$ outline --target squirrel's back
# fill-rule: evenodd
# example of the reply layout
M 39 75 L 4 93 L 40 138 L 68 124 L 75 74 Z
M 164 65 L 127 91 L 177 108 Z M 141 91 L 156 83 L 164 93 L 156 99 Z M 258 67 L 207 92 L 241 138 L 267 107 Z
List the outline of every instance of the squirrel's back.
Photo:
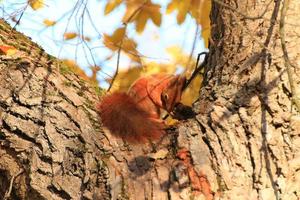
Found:
M 122 138 L 126 141 L 131 142 L 146 142 L 149 140 L 154 140 L 160 138 L 165 132 L 165 124 L 159 119 L 153 118 L 150 112 L 146 110 L 139 106 L 137 102 L 131 97 L 127 94 L 123 92 L 116 92 L 109 95 L 105 96 L 97 106 L 98 111 L 101 119 L 104 126 L 108 128 L 112 134 Z

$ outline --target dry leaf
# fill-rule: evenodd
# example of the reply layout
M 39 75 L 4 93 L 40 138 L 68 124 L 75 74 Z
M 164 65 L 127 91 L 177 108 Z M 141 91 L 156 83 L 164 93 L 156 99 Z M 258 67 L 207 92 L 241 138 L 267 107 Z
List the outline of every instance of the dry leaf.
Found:
M 149 18 L 149 17 L 147 13 L 143 12 L 144 13 L 140 13 L 136 19 L 136 31 L 139 33 L 143 32 L 144 29 L 147 21 Z
M 166 149 L 163 149 L 159 150 L 159 151 L 155 153 L 152 153 L 148 156 L 154 159 L 155 160 L 159 159 L 163 159 L 168 155 L 169 151 Z
M 126 37 L 126 31 L 125 27 L 123 28 L 119 28 L 110 36 L 106 34 L 104 34 L 104 42 L 103 40 L 104 45 L 113 51 L 115 51 L 119 50 L 119 48 L 127 54 L 133 61 L 140 62 L 140 58 L 139 57 L 138 52 L 136 49 L 137 45 L 135 41 Z
M 33 10 L 37 10 L 42 8 L 44 5 L 44 0 L 29 0 L 28 2 L 30 6 Z
M 116 30 L 115 31 L 111 37 L 111 40 L 115 43 L 119 43 L 124 37 L 126 32 L 126 28 L 124 27 L 120 28 L 119 28 Z
M 186 1 L 178 0 L 173 0 L 168 4 L 167 8 L 167 12 L 168 14 L 176 10 L 178 11 L 177 18 L 177 22 L 178 24 L 182 24 L 185 20 L 188 13 L 190 13 L 192 17 L 196 19 L 197 23 L 201 25 L 202 29 L 202 36 L 205 42 L 205 46 L 208 47 L 208 43 L 210 35 L 210 19 L 209 17 L 211 9 L 211 0 L 184 0 Z
M 3 45 L 0 45 L 0 54 L 5 55 L 11 56 L 12 55 L 16 54 L 17 50 L 15 47 Z
M 202 38 L 204 39 L 205 47 L 208 48 L 209 40 L 211 33 L 211 32 L 210 28 L 209 28 L 202 30 Z
M 161 13 L 159 12 L 151 12 L 150 15 L 151 19 L 155 25 L 160 26 L 161 25 L 162 17 Z
M 88 42 L 92 41 L 91 40 L 91 38 L 87 36 L 83 36 L 85 37 L 82 37 L 82 39 Z
M 105 12 L 104 10 L 105 15 L 109 14 L 111 12 L 122 3 L 123 0 L 109 0 L 106 5 L 105 8 Z
M 150 0 L 145 1 L 135 0 L 130 0 L 126 2 L 126 12 L 124 16 L 122 21 L 125 23 L 135 22 L 137 32 L 142 33 L 149 18 L 150 19 L 151 19 L 153 23 L 157 26 L 160 26 L 162 16 L 160 12 L 160 6 L 161 5 L 152 3 Z
M 69 40 L 73 39 L 78 36 L 77 33 L 71 32 L 67 32 L 69 33 L 64 33 L 64 40 Z
M 47 27 L 48 27 L 52 26 L 56 24 L 56 21 L 45 19 L 44 18 L 43 24 Z

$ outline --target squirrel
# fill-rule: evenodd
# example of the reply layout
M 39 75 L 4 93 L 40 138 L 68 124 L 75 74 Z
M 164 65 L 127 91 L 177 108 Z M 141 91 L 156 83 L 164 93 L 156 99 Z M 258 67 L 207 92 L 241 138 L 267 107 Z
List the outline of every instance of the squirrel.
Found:
M 115 92 L 104 97 L 97 105 L 97 111 L 104 126 L 109 129 L 112 134 L 123 139 L 125 141 L 133 143 L 144 143 L 150 140 L 154 140 L 158 139 L 165 134 L 166 125 L 163 120 L 160 119 L 161 109 L 166 110 L 171 116 L 174 109 L 180 102 L 183 90 L 186 80 L 185 76 L 181 75 L 153 74 L 153 75 L 142 77 L 136 80 L 131 86 L 127 92 Z

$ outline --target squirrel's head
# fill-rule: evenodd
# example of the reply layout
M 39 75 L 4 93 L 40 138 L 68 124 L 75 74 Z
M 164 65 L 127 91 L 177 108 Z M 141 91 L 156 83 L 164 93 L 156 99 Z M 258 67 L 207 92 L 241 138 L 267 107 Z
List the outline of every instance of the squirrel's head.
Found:
M 155 75 L 151 75 L 148 79 L 147 86 L 147 93 L 155 105 L 165 110 L 169 113 L 171 113 L 176 105 L 180 102 L 181 98 L 181 97 L 186 80 L 185 76 L 181 75 L 158 74 L 153 74 Z
M 162 90 L 161 94 L 161 98 L 162 108 L 166 110 L 167 112 L 171 113 L 174 109 L 175 106 L 180 102 L 183 90 L 186 80 L 185 76 L 181 75 L 177 75 L 172 78 L 171 78 L 166 85 L 166 87 Z

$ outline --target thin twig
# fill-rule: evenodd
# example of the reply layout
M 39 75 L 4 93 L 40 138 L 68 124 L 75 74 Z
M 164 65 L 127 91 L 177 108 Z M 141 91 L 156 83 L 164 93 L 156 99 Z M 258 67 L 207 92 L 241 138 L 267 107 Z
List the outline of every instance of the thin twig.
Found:
M 5 193 L 3 200 L 7 200 L 10 196 L 12 190 L 13 184 L 14 181 L 16 177 L 17 177 L 25 171 L 22 169 L 17 173 L 17 174 L 12 176 L 9 187 L 8 191 Z
M 114 75 L 111 80 L 111 82 L 108 89 L 107 90 L 108 93 L 112 87 L 113 84 L 118 74 L 119 69 L 120 57 L 121 53 L 121 49 L 123 41 L 123 38 L 120 43 L 120 47 L 121 46 L 118 50 L 117 55 L 117 62 L 116 71 Z
M 192 74 L 190 78 L 187 80 L 182 89 L 183 92 L 188 86 L 189 86 L 192 81 L 201 70 L 201 68 L 202 70 L 207 63 L 208 55 L 208 53 L 206 52 L 202 52 L 198 54 L 196 63 L 195 68 L 195 69 Z M 198 66 L 200 58 L 201 55 L 205 55 L 205 57 L 203 61 L 200 65 L 201 66 Z M 163 117 L 162 118 L 163 120 L 167 119 L 170 115 L 169 113 L 167 114 Z
M 192 74 L 191 76 L 186 82 L 182 90 L 185 90 L 196 76 L 204 67 L 207 63 L 208 53 L 206 52 L 201 52 L 200 54 L 199 52 L 197 59 L 195 67 L 195 69 Z M 202 63 L 198 66 L 200 58 L 201 55 L 205 55 L 205 57 Z
M 19 25 L 20 22 L 29 4 L 28 2 L 25 7 L 20 16 L 13 27 L 14 30 L 16 26 Z
M 117 54 L 117 64 L 115 73 L 111 80 L 110 84 L 107 90 L 108 93 L 111 89 L 116 78 L 118 74 L 119 69 L 120 57 L 121 52 L 123 43 L 125 36 L 125 35 L 124 35 L 120 42 L 120 44 Z M 124 21 L 125 33 L 126 34 L 126 31 L 128 23 L 130 23 L 130 22 L 140 11 L 147 2 L 148 1 L 144 1 L 144 3 L 135 10 L 132 14 L 127 20 L 125 23 Z
M 283 0 L 283 5 L 281 11 L 280 26 L 279 30 L 280 32 L 281 44 L 283 53 L 284 61 L 285 66 L 287 70 L 288 78 L 291 90 L 292 100 L 296 107 L 298 111 L 299 113 L 300 111 L 300 101 L 297 93 L 295 84 L 293 78 L 293 72 L 291 67 L 293 66 L 289 58 L 287 49 L 285 41 L 285 19 L 289 5 L 289 0 Z
M 80 0 L 78 0 L 75 5 L 73 9 L 71 11 L 69 18 L 67 19 L 67 23 L 64 30 L 63 35 L 66 33 L 67 33 L 68 28 L 72 18 L 77 8 L 78 10 L 80 8 L 79 1 Z M 59 50 L 58 53 L 58 55 L 56 56 L 60 57 L 60 55 L 63 49 L 63 45 L 62 45 Z M 78 7 L 79 5 L 79 8 Z
M 188 60 L 186 66 L 188 70 L 189 68 L 190 62 L 191 62 L 195 49 L 197 38 L 199 31 L 199 24 L 198 26 L 196 21 L 196 28 L 194 38 L 192 47 Z M 198 57 L 199 59 L 199 56 Z

